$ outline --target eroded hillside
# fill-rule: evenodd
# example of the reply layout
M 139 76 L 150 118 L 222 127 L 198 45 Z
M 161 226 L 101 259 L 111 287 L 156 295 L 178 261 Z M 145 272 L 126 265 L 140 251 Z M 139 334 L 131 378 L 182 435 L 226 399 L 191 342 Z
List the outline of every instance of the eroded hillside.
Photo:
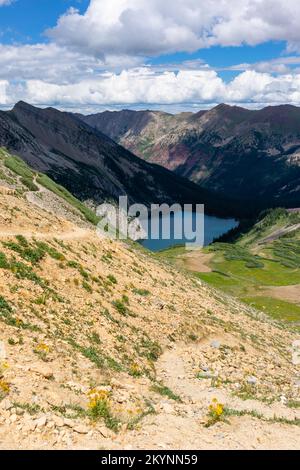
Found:
M 36 175 L 28 182 L 4 164 L 5 158 L 0 158 L 0 448 L 51 448 L 85 449 L 122 448 L 298 448 L 300 440 L 299 387 L 299 338 L 285 326 L 276 324 L 253 309 L 209 287 L 185 273 L 159 261 L 137 246 L 99 238 L 92 224 L 83 219 L 83 212 L 67 200 L 38 183 Z
M 131 111 L 107 112 L 81 117 L 89 125 L 103 132 L 137 155 L 151 162 L 157 163 L 224 197 L 234 199 L 240 216 L 251 213 L 251 209 L 258 211 L 271 207 L 298 207 L 300 202 L 299 195 L 300 162 L 299 157 L 299 141 L 300 129 L 299 125 L 300 109 L 294 106 L 270 106 L 260 110 L 252 110 L 221 104 L 209 110 L 196 113 L 183 113 L 175 115 L 157 111 Z

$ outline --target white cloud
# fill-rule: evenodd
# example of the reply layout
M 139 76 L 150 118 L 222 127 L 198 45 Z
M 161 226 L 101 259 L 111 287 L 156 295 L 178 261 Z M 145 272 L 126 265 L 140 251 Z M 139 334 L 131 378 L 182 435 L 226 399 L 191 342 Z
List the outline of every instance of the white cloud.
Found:
M 182 71 L 177 74 L 173 72 L 166 72 L 158 74 L 146 68 L 124 71 L 120 74 L 108 73 L 96 79 L 85 80 L 75 84 L 64 85 L 48 84 L 41 81 L 31 80 L 26 83 L 26 94 L 30 102 L 41 103 L 57 102 L 70 105 L 74 104 L 92 105 L 105 104 L 167 103 L 165 104 L 199 101 L 209 101 L 224 94 L 224 84 L 214 71 Z
M 208 106 L 213 103 L 222 102 L 246 104 L 252 106 L 274 103 L 287 103 L 300 104 L 300 67 L 300 57 L 295 55 L 252 64 L 245 63 L 227 68 L 239 74 L 227 84 L 218 74 L 219 70 L 213 70 L 201 60 L 187 60 L 179 64 L 143 66 L 147 57 L 184 50 L 189 51 L 214 45 L 227 45 L 256 44 L 272 39 L 287 41 L 290 51 L 300 48 L 300 0 L 163 0 L 91 0 L 88 9 L 83 15 L 73 8 L 60 18 L 56 27 L 49 32 L 53 42 L 46 44 L 0 45 L 0 104 L 8 106 L 21 99 L 40 105 L 53 105 L 68 108 L 79 108 L 109 106 L 137 106 L 142 103 L 151 106 L 175 105 L 179 107 Z
M 141 56 L 153 56 L 180 51 L 191 51 L 214 45 L 235 46 L 245 43 L 255 45 L 270 40 L 286 40 L 294 50 L 300 42 L 300 0 L 208 0 L 204 1 L 194 0 L 91 0 L 86 12 L 81 14 L 73 8 L 60 18 L 56 26 L 47 33 L 58 43 L 102 58 L 109 54 Z
M 252 70 L 260 72 L 272 73 L 279 74 L 286 74 L 293 71 L 291 67 L 297 66 L 295 65 L 300 65 L 300 56 L 291 56 L 289 57 L 282 57 L 270 60 L 251 63 L 247 63 L 237 64 L 233 66 L 226 67 L 223 69 L 227 70 L 240 71 Z
M 0 0 L 0 6 L 8 5 L 12 3 L 14 1 L 12 0 Z
M 177 72 L 164 72 L 158 73 L 149 68 L 129 69 L 118 74 L 112 72 L 89 78 L 74 83 L 62 84 L 51 83 L 40 80 L 27 80 L 17 84 L 4 81 L 0 82 L 0 102 L 5 105 L 14 104 L 19 98 L 36 105 L 52 105 L 67 109 L 75 107 L 79 109 L 92 108 L 96 109 L 105 106 L 111 107 L 116 105 L 123 106 L 136 106 L 142 103 L 148 107 L 162 105 L 176 105 L 191 108 L 196 105 L 206 107 L 213 103 L 223 102 L 258 107 L 269 104 L 289 103 L 294 104 L 300 104 L 300 74 L 288 74 L 275 77 L 270 74 L 251 71 L 246 71 L 241 73 L 229 83 L 225 83 L 214 70 L 188 70 Z
M 79 53 L 57 45 L 53 43 L 47 44 L 24 45 L 0 45 L 0 78 L 11 80 L 41 79 L 60 84 L 74 82 L 85 77 L 89 77 L 111 67 L 117 70 L 137 65 L 139 61 L 128 57 L 117 57 L 109 56 L 105 63 L 99 59 Z
M 0 104 L 4 104 L 5 105 L 9 103 L 9 99 L 7 93 L 8 88 L 9 84 L 9 82 L 5 80 L 0 80 Z

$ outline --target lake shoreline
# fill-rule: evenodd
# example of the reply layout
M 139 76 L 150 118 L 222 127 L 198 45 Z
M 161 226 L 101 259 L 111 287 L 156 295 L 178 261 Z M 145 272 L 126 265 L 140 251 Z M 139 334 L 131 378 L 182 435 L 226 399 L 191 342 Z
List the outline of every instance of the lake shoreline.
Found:
M 169 213 L 165 216 L 156 217 L 151 216 L 144 225 L 148 224 L 146 231 L 147 234 L 151 234 L 152 223 L 158 229 L 154 238 L 149 237 L 138 241 L 140 245 L 154 252 L 158 252 L 164 250 L 187 245 L 188 248 L 192 248 L 193 242 L 196 248 L 202 248 L 209 245 L 222 236 L 239 227 L 240 223 L 238 220 L 231 218 L 222 218 L 206 214 L 200 215 L 202 226 L 199 226 L 199 219 L 195 212 L 187 212 L 171 214 L 171 219 Z M 177 229 L 181 227 L 181 239 L 174 235 L 176 225 Z M 169 229 L 168 235 L 166 238 L 162 228 Z M 194 235 L 194 240 L 191 236 L 186 236 L 186 226 L 189 227 L 188 235 Z M 201 239 L 201 243 L 194 243 L 196 237 L 195 233 L 197 233 L 197 242 Z

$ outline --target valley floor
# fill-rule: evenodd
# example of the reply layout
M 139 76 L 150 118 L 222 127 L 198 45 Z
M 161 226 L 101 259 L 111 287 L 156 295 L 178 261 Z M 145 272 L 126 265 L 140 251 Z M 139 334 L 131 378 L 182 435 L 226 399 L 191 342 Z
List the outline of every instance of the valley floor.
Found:
M 283 321 L 297 329 L 300 325 L 300 224 L 294 222 L 300 219 L 300 215 L 279 209 L 270 213 L 266 218 L 241 237 L 234 243 L 215 243 L 208 247 L 194 251 L 187 251 L 183 248 L 179 247 L 160 252 L 157 257 L 190 271 L 197 277 L 211 285 L 229 294 L 237 297 L 246 303 L 264 312 L 277 320 Z

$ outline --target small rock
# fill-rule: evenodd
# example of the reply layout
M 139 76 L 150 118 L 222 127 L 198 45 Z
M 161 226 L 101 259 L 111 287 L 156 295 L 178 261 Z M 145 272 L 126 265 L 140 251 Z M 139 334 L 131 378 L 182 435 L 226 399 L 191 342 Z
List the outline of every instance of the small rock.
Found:
M 173 414 L 174 413 L 174 409 L 173 406 L 168 403 L 163 403 L 162 405 L 162 409 L 165 413 L 169 414 Z
M 300 350 L 298 351 L 293 352 L 292 357 L 292 364 L 295 365 L 300 365 Z
M 30 370 L 42 376 L 47 379 L 49 379 L 53 378 L 54 375 L 52 369 L 46 365 L 38 364 L 37 364 L 30 367 Z
M 78 433 L 81 434 L 88 434 L 89 430 L 87 427 L 88 426 L 81 425 L 79 425 L 75 427 L 74 426 L 73 430 Z
M 98 386 L 97 389 L 99 391 L 111 393 L 112 391 L 112 387 L 110 386 Z
M 74 390 L 79 392 L 84 393 L 86 392 L 86 387 L 83 385 L 73 381 L 68 381 L 70 382 L 66 382 L 66 385 Z
M 202 372 L 201 375 L 201 377 L 208 379 L 216 377 L 218 377 L 213 374 L 212 374 L 208 371 L 204 372 Z
M 0 341 L 0 361 L 5 361 L 7 356 L 6 357 L 6 352 L 5 345 L 3 341 Z
M 249 376 L 247 379 L 247 383 L 251 385 L 256 385 L 257 383 L 257 378 L 253 376 Z
M 36 420 L 35 423 L 37 428 L 40 428 L 45 426 L 47 422 L 47 418 L 46 416 L 42 416 Z
M 16 414 L 12 414 L 14 415 L 11 415 L 10 419 L 10 423 L 15 423 L 17 420 L 18 419 Z
M 74 421 L 68 418 L 64 418 L 64 425 L 69 427 L 72 428 L 76 425 L 75 424 Z
M 4 410 L 8 410 L 7 411 L 11 409 L 12 407 L 13 409 L 13 406 L 11 402 L 10 403 L 9 399 L 4 399 L 4 401 L 3 399 L 1 403 L 0 401 L 0 408 Z
M 65 423 L 64 424 L 64 419 L 58 416 L 54 415 L 52 417 L 53 422 L 54 422 L 56 427 L 63 427 Z
M 108 438 L 109 436 L 109 432 L 107 428 L 103 427 L 102 427 L 98 429 L 99 433 L 105 438 Z
M 25 433 L 29 432 L 33 432 L 36 428 L 36 423 L 32 421 L 31 421 L 27 423 L 26 423 L 23 428 L 23 432 Z
M 157 298 L 154 300 L 154 304 L 158 309 L 162 310 L 163 308 L 164 310 L 165 304 L 161 299 Z
M 280 398 L 280 402 L 285 405 L 287 403 L 287 399 L 283 394 Z
M 211 345 L 211 347 L 215 349 L 219 349 L 221 345 L 219 341 L 215 340 L 213 341 L 212 341 L 210 345 Z

